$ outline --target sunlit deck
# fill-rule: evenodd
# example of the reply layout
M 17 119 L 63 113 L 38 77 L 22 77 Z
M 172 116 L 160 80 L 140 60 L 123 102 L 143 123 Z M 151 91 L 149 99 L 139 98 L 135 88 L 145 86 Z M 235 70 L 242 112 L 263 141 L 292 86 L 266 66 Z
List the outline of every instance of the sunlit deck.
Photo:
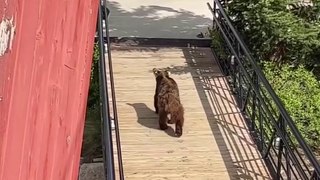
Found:
M 125 179 L 147 180 L 156 179 L 180 180 L 185 179 L 200 180 L 211 179 L 215 180 L 236 179 L 271 179 L 263 161 L 249 133 L 248 129 L 226 81 L 226 77 L 221 73 L 220 69 L 209 48 L 181 48 L 113 46 L 112 53 L 120 132 Z M 171 76 L 178 82 L 181 100 L 185 109 L 185 122 L 183 135 L 179 138 L 173 137 L 173 128 L 161 132 L 158 125 L 158 115 L 154 113 L 153 100 L 155 85 L 155 80 L 151 70 L 155 67 L 160 68 L 171 67 Z

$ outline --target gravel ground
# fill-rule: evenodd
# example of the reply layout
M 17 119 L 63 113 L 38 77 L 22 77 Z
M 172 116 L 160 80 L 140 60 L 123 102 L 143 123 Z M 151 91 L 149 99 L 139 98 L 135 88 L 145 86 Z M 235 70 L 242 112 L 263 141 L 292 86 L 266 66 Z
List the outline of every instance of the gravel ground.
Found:
M 79 176 L 79 180 L 105 180 L 104 174 L 104 170 L 103 163 L 85 163 L 81 165 L 80 170 Z

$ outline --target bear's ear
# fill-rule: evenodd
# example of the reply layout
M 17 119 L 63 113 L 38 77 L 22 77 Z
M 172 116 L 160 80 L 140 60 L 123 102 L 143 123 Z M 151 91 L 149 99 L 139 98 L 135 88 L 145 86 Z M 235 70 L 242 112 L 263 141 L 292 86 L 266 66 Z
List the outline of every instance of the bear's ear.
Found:
M 164 69 L 165 72 L 167 76 L 170 76 L 171 75 L 170 71 L 170 67 L 168 67 Z
M 156 76 L 159 72 L 157 68 L 153 68 L 153 72 Z
M 167 75 L 165 76 L 170 76 L 171 74 L 169 70 L 164 70 L 164 73 Z

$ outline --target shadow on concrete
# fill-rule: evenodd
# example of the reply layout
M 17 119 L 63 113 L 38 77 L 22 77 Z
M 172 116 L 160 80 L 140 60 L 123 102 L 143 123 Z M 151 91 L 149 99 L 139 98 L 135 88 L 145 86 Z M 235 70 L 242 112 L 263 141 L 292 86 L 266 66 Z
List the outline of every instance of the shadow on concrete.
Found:
M 141 6 L 135 9 L 132 12 L 122 9 L 119 3 L 115 1 L 108 1 L 107 5 L 110 10 L 110 37 L 137 37 L 160 38 L 198 38 L 197 35 L 201 32 L 205 33 L 205 32 L 209 26 L 210 28 L 212 24 L 212 20 L 203 16 L 197 15 L 192 12 L 185 10 L 181 9 L 177 10 L 169 7 L 155 6 Z
M 155 112 L 155 111 L 151 109 L 144 103 L 127 103 L 127 105 L 131 106 L 135 109 L 137 116 L 137 122 L 141 125 L 146 127 L 152 129 L 160 130 L 158 120 L 158 116 Z M 168 126 L 168 130 L 167 128 L 164 132 L 168 134 L 168 135 L 172 137 L 176 137 L 174 131 L 174 129 L 170 126 Z

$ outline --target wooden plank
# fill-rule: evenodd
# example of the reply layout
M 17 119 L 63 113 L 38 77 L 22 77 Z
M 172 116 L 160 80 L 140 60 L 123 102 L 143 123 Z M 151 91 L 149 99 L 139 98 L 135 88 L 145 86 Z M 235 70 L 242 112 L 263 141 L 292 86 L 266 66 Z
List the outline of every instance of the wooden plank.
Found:
M 126 179 L 215 179 L 271 179 L 263 161 L 255 145 L 251 139 L 243 118 L 230 91 L 226 80 L 213 57 L 209 48 L 150 48 L 128 47 L 122 50 L 118 48 L 112 51 L 115 80 L 117 104 L 121 137 L 124 169 Z M 171 76 L 177 81 L 180 91 L 181 100 L 185 108 L 185 123 L 183 135 L 179 138 L 173 137 L 174 126 L 170 125 L 169 130 L 161 131 L 158 126 L 158 115 L 154 113 L 153 100 L 155 81 L 152 71 L 153 67 L 160 68 L 171 67 L 172 72 Z

